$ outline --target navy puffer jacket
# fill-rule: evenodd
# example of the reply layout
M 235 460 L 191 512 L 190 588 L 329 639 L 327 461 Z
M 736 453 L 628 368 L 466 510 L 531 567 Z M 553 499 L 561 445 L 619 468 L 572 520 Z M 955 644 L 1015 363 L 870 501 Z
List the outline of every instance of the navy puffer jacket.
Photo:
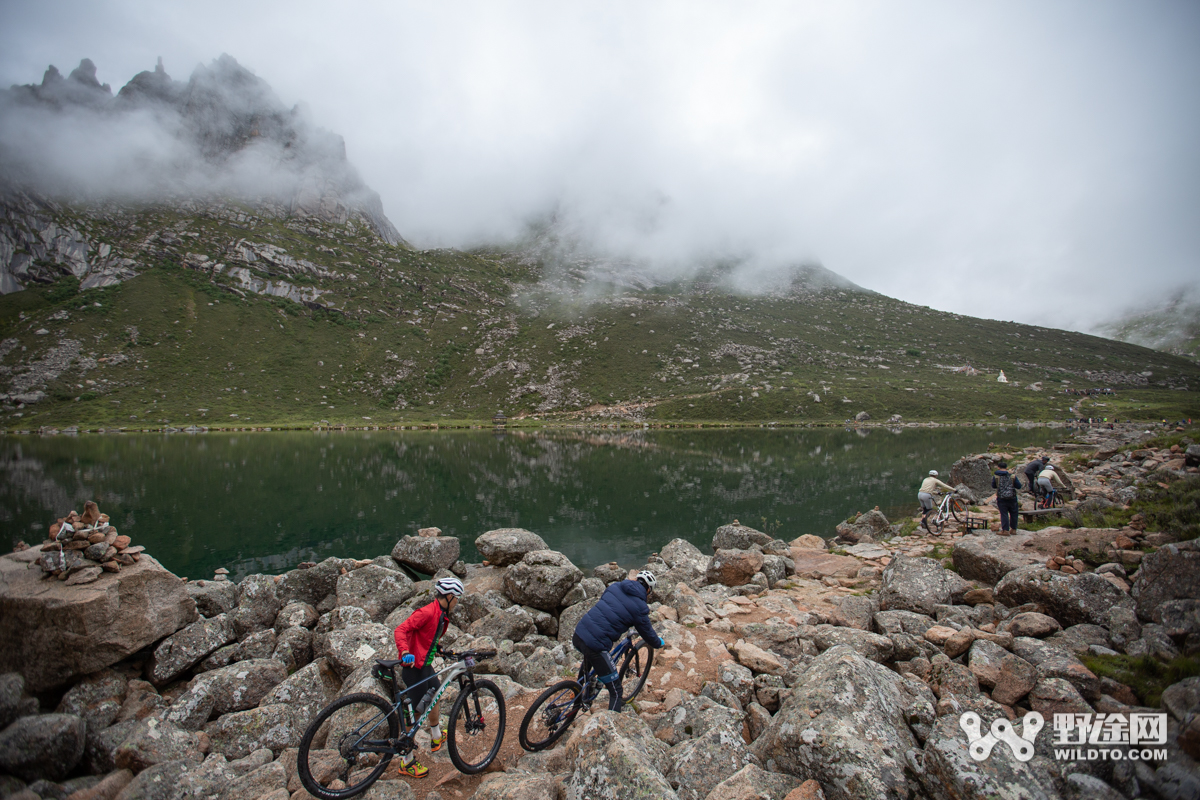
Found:
M 596 651 L 608 651 L 619 638 L 631 627 L 635 627 L 644 640 L 653 647 L 661 646 L 662 641 L 652 626 L 650 619 L 645 585 L 636 580 L 621 580 L 610 585 L 593 608 L 588 611 L 576 626 L 576 633 L 584 644 Z

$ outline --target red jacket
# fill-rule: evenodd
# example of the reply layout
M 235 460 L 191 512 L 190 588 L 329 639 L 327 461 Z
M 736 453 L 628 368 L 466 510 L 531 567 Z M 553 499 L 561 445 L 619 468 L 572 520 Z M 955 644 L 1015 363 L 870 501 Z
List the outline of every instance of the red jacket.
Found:
M 442 609 L 439 602 L 436 598 L 433 602 L 415 611 L 399 626 L 395 629 L 394 636 L 400 658 L 406 652 L 413 654 L 415 658 L 415 667 L 422 668 L 432 645 L 444 632 L 449 623 L 449 617 Z

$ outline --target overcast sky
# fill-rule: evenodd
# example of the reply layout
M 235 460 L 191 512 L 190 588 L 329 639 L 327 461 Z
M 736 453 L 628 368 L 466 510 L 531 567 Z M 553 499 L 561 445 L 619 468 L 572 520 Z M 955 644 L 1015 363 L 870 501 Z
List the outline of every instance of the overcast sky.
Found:
M 528 219 L 556 208 L 605 245 L 681 267 L 712 254 L 741 253 L 769 266 L 811 259 L 865 287 L 912 302 L 978 316 L 1084 329 L 1127 306 L 1200 281 L 1200 3 L 1191 0 L 932 2 L 479 2 L 219 2 L 0 0 L 0 83 L 37 83 L 49 63 L 66 73 L 88 56 L 114 91 L 161 55 L 171 76 L 185 81 L 195 66 L 227 52 L 270 84 L 285 103 L 304 102 L 317 123 L 344 135 L 349 155 L 401 233 L 420 247 L 466 245 L 517 233 Z

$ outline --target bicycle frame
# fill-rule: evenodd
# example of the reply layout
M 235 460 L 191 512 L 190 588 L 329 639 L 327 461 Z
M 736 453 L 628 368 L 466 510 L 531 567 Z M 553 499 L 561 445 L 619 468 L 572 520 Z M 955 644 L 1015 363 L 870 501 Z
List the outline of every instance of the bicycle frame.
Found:
M 577 678 L 584 691 L 582 696 L 586 704 L 593 701 L 594 697 L 588 699 L 587 694 L 588 683 L 595 677 L 594 667 L 582 660 Z M 618 665 L 620 659 L 633 645 L 634 633 L 629 633 L 609 651 L 609 655 L 614 665 Z
M 404 695 L 410 695 L 412 689 L 435 678 L 445 677 L 431 701 L 419 717 L 408 730 L 402 730 L 399 739 L 394 743 L 389 741 L 381 744 L 372 744 L 367 738 L 388 716 L 381 714 L 377 719 L 367 722 L 371 725 L 355 742 L 362 752 L 403 755 L 409 750 L 416 735 L 436 706 L 441 697 L 456 679 L 462 686 L 473 685 L 473 675 L 469 670 L 475 666 L 475 660 L 460 660 L 432 676 L 409 687 L 394 692 L 392 709 L 389 713 L 395 713 L 402 721 L 404 716 L 400 713 Z

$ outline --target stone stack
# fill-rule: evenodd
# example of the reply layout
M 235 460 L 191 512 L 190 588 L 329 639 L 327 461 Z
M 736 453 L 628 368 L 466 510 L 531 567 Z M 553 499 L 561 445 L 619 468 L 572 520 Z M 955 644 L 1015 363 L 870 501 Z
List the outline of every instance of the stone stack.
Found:
M 109 524 L 109 516 L 100 512 L 95 502 L 87 501 L 83 515 L 75 511 L 56 521 L 50 528 L 50 537 L 41 546 L 42 555 L 39 563 L 46 577 L 53 577 L 73 585 L 94 582 L 105 572 L 116 573 L 124 566 L 130 566 L 138 562 L 144 546 L 133 545 L 129 536 L 119 534 L 116 528 Z

